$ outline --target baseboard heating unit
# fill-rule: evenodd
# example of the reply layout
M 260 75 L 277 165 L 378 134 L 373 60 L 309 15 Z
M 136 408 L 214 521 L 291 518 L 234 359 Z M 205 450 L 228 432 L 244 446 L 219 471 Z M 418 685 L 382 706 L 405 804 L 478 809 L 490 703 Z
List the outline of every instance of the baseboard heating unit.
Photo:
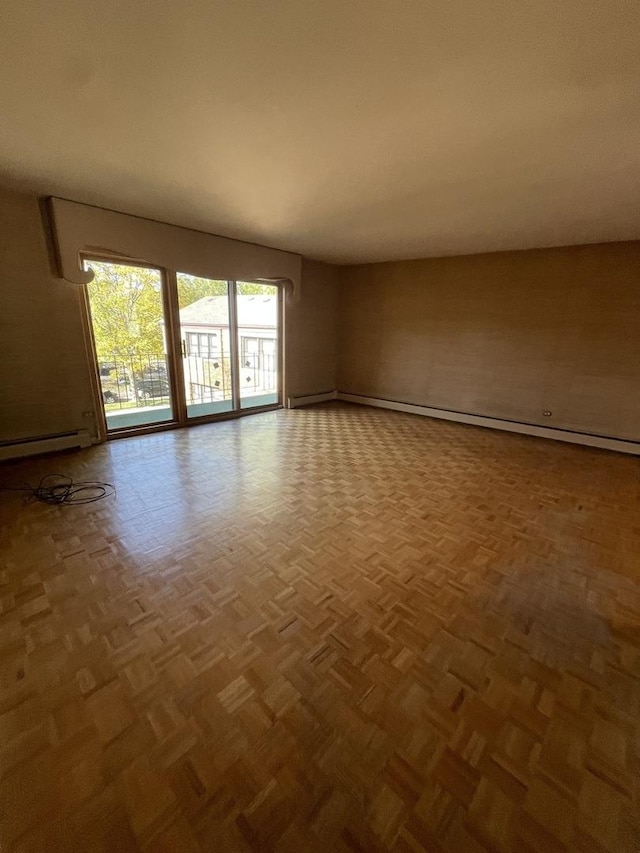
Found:
M 32 438 L 0 443 L 0 461 L 73 448 L 86 447 L 91 446 L 91 438 L 88 430 L 79 430 L 68 433 L 36 437 Z

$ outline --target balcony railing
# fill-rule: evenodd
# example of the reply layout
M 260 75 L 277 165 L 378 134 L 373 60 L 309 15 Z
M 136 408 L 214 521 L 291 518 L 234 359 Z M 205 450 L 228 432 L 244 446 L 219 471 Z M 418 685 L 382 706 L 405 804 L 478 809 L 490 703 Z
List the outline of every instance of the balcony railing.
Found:
M 107 415 L 116 414 L 120 411 L 153 407 L 167 407 L 170 403 L 171 393 L 167 359 L 164 354 L 154 354 L 124 357 L 114 354 L 100 354 L 99 367 L 102 395 Z M 232 400 L 231 359 L 227 356 L 212 356 L 207 357 L 188 355 L 182 359 L 187 405 Z M 241 398 L 276 393 L 278 386 L 278 372 L 276 356 L 270 352 L 243 353 L 239 366 L 239 379 Z
M 151 354 L 142 356 L 130 356 L 124 357 L 112 354 L 99 354 L 99 369 L 102 395 L 106 412 L 163 404 L 168 404 L 170 397 L 170 387 L 168 375 L 167 361 L 164 355 Z
M 275 353 L 257 352 L 243 354 L 240 364 L 239 379 L 240 392 L 241 396 L 257 395 L 276 391 L 278 387 L 277 360 Z

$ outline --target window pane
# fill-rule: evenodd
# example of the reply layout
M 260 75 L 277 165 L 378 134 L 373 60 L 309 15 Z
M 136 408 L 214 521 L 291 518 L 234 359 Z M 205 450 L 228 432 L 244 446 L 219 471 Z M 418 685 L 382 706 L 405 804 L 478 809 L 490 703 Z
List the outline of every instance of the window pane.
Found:
M 87 286 L 92 324 L 99 368 L 100 382 L 108 431 L 170 421 L 174 418 L 164 331 L 165 325 L 161 274 L 159 270 L 109 262 L 86 260 L 85 267 L 94 271 L 94 279 Z
M 279 292 L 277 286 L 245 282 L 237 282 L 237 303 L 238 331 L 240 344 L 239 363 L 240 397 L 241 409 L 278 403 L 280 398 L 278 354 L 279 316 Z
M 231 365 L 229 327 L 229 290 L 227 281 L 205 279 L 178 272 L 177 277 L 181 338 L 186 344 L 183 348 L 183 366 L 188 418 L 231 411 L 233 407 L 232 400 Z

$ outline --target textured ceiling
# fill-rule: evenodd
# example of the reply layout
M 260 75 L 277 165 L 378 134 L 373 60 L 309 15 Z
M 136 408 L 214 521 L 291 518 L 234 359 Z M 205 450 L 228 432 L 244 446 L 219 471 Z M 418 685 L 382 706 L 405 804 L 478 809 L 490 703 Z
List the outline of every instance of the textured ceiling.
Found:
M 0 7 L 0 175 L 10 184 L 339 262 L 432 256 L 640 237 L 640 6 L 636 0 L 486 0 L 224 0 L 108 0 L 4 0 Z

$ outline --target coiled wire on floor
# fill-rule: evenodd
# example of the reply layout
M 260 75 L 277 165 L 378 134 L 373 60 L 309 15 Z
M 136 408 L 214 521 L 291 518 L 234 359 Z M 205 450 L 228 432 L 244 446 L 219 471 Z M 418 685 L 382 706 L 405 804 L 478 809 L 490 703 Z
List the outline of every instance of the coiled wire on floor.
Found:
M 35 500 L 52 505 L 76 505 L 93 503 L 115 494 L 115 487 L 109 483 L 98 481 L 73 481 L 71 477 L 60 474 L 53 474 L 42 477 L 38 484 L 34 486 L 26 482 L 21 485 L 15 486 L 0 485 L 0 491 L 24 492 L 27 500 Z

